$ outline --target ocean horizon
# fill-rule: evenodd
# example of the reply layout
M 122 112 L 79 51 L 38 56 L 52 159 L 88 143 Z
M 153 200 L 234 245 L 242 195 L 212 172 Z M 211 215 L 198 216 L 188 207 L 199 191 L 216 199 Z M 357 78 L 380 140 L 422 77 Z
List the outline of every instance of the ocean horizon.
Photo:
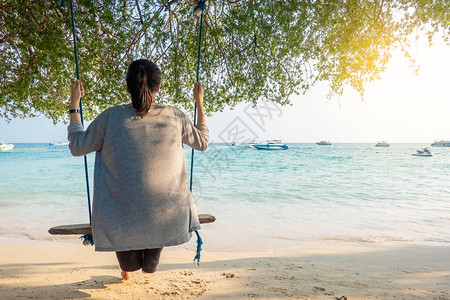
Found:
M 208 213 L 216 216 L 217 222 L 203 225 L 200 232 L 205 242 L 204 248 L 215 250 L 268 250 L 299 246 L 305 243 L 328 243 L 339 242 L 450 245 L 450 148 L 431 147 L 429 143 L 391 143 L 390 148 L 376 148 L 374 143 L 334 143 L 330 146 L 319 146 L 314 143 L 287 143 L 290 149 L 282 151 L 265 151 L 246 148 L 244 144 L 235 148 L 225 143 L 212 143 L 206 152 L 195 152 L 193 186 L 193 194 L 199 213 Z M 62 237 L 49 235 L 47 231 L 50 227 L 63 224 L 88 223 L 88 213 L 83 158 L 71 156 L 67 146 L 52 147 L 47 143 L 17 143 L 14 150 L 0 153 L 0 239 L 42 240 L 77 240 L 77 236 Z M 413 157 L 413 153 L 424 147 L 429 147 L 434 157 Z M 94 154 L 88 154 L 88 161 L 91 190 L 93 186 L 93 174 Z M 185 147 L 187 165 L 190 166 L 191 152 L 189 147 Z

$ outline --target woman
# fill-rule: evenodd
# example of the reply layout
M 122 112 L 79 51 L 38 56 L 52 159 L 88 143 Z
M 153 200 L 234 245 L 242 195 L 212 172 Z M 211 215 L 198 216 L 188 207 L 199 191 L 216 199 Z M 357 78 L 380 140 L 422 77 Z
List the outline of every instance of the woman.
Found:
M 84 93 L 81 81 L 75 81 L 72 87 L 71 98 L 70 123 L 68 130 L 69 147 L 73 156 L 80 156 L 95 151 L 94 184 L 92 228 L 96 251 L 115 251 L 122 271 L 122 279 L 128 280 L 131 272 L 141 269 L 145 273 L 155 272 L 159 261 L 159 257 L 163 247 L 178 245 L 189 241 L 194 230 L 201 229 L 192 196 L 187 185 L 187 178 L 183 143 L 197 150 L 204 151 L 208 145 L 209 134 L 203 110 L 203 89 L 201 83 L 195 83 L 193 94 L 197 105 L 197 126 L 193 125 L 183 112 L 172 106 L 156 103 L 155 98 L 161 87 L 161 72 L 155 63 L 145 59 L 140 59 L 130 64 L 126 77 L 127 89 L 131 97 L 131 103 L 108 108 L 98 116 L 84 132 L 79 115 L 80 98 Z

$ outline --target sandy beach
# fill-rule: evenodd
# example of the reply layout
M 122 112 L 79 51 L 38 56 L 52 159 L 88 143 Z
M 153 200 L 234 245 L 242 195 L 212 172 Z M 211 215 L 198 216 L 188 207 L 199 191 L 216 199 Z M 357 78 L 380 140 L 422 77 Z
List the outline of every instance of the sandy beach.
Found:
M 159 270 L 155 273 L 145 275 L 137 271 L 129 281 L 122 281 L 114 253 L 94 252 L 94 247 L 87 247 L 71 242 L 52 241 L 42 242 L 7 240 L 0 243 L 0 294 L 2 299 L 226 299 L 437 299 L 450 299 L 450 247 L 409 245 L 395 246 L 349 243 L 306 245 L 300 247 L 267 252 L 221 252 L 203 251 L 200 267 L 191 262 L 195 253 L 191 250 L 180 248 L 165 249 L 162 254 Z

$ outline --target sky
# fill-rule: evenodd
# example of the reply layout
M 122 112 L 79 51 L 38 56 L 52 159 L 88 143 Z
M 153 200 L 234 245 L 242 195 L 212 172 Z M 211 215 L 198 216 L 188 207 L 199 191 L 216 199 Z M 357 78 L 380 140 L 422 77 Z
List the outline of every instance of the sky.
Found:
M 210 142 L 231 142 L 235 140 L 243 143 L 254 140 L 280 139 L 286 142 L 315 142 L 326 139 L 334 143 L 358 142 L 365 143 L 373 143 L 383 140 L 393 143 L 430 143 L 438 139 L 450 139 L 450 46 L 447 46 L 437 38 L 430 48 L 425 38 L 413 43 L 409 51 L 420 67 L 418 76 L 414 74 L 407 59 L 402 55 L 400 50 L 396 50 L 380 80 L 365 84 L 365 97 L 362 103 L 359 95 L 351 87 L 346 87 L 343 95 L 327 99 L 328 87 L 326 82 L 319 83 L 305 95 L 295 95 L 290 98 L 292 105 L 283 107 L 273 103 L 259 102 L 255 109 L 247 104 L 240 104 L 235 109 L 213 114 L 207 120 L 210 130 Z M 0 140 L 11 143 L 30 143 L 60 141 L 65 141 L 67 134 L 66 124 L 60 123 L 54 126 L 51 120 L 42 117 L 23 119 L 13 119 L 9 123 L 0 119 Z

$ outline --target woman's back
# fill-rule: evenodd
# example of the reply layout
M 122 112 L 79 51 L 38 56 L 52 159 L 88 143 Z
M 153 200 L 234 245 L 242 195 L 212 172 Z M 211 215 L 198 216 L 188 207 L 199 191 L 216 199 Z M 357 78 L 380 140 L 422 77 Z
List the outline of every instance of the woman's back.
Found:
M 141 119 L 136 117 L 133 107 L 126 105 L 115 107 L 109 110 L 108 119 L 113 120 L 107 124 L 103 146 L 100 154 L 112 177 L 119 183 L 130 183 L 139 189 L 150 190 L 154 193 L 158 193 L 164 189 L 160 183 L 166 183 L 167 179 L 180 171 L 184 161 L 184 154 L 182 148 L 182 121 L 179 116 L 175 116 L 175 109 L 169 106 L 159 104 L 151 108 L 147 116 Z
M 205 123 L 200 123 L 196 126 L 179 110 L 171 106 L 159 104 L 152 107 L 144 118 L 139 118 L 132 106 L 124 105 L 108 108 L 94 120 L 86 131 L 82 132 L 81 123 L 76 123 L 69 126 L 70 149 L 74 155 L 82 155 L 96 150 L 96 159 L 94 173 L 93 233 L 97 251 L 122 251 L 133 249 L 155 248 L 185 243 L 190 237 L 190 232 L 199 228 L 198 219 L 193 200 L 188 188 L 183 142 L 198 150 L 206 149 L 208 142 L 208 129 Z M 143 233 L 135 228 L 144 228 L 151 239 L 138 238 Z

